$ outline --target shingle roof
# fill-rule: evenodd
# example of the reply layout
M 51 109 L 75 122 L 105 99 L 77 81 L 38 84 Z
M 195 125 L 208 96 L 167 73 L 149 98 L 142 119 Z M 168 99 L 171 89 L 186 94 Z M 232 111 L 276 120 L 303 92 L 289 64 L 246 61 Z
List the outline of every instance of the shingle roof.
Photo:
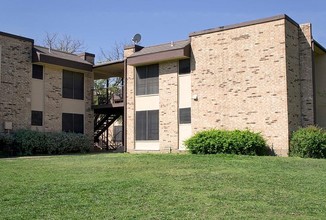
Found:
M 132 54 L 130 57 L 134 57 L 138 56 L 151 54 L 161 52 L 174 50 L 181 49 L 187 46 L 190 42 L 189 40 L 184 40 L 180 41 L 176 41 L 168 43 L 157 45 L 153 46 L 145 47 L 139 51 Z
M 93 65 L 91 63 L 83 59 L 77 55 L 75 54 L 65 52 L 52 49 L 49 52 L 49 48 L 42 47 L 40 46 L 36 46 L 35 44 L 34 48 L 36 53 L 41 54 L 48 56 L 62 59 L 76 62 L 81 63 Z

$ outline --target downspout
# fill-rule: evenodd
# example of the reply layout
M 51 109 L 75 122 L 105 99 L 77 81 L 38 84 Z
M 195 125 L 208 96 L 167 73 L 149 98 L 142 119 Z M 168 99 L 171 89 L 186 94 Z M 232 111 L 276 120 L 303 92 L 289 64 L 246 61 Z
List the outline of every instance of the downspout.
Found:
M 127 152 L 127 146 L 126 148 L 127 138 L 127 58 L 125 58 L 124 61 L 124 70 L 123 87 L 123 101 L 124 105 L 123 116 L 123 144 L 124 152 Z

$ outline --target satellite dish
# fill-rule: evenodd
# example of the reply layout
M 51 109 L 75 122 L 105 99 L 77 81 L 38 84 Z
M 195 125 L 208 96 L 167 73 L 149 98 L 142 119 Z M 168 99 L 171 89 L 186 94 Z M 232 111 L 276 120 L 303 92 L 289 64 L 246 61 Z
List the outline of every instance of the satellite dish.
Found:
M 132 41 L 135 43 L 133 44 L 138 44 L 141 40 L 141 35 L 137 33 L 138 34 L 135 34 L 133 38 L 132 37 Z

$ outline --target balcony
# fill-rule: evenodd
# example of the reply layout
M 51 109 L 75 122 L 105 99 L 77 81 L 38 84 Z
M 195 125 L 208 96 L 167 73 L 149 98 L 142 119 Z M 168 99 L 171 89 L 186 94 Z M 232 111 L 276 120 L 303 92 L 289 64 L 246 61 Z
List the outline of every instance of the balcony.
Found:
M 92 106 L 93 110 L 112 108 L 123 108 L 124 104 L 123 95 L 123 86 L 118 86 L 120 87 L 110 88 L 93 89 Z

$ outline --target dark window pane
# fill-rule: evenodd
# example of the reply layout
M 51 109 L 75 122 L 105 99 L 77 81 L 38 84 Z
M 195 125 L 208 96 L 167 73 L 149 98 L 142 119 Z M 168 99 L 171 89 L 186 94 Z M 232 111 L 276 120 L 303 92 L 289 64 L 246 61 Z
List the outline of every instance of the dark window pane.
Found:
M 159 92 L 159 66 L 157 65 L 150 65 L 149 67 L 148 65 L 147 80 L 147 94 L 158 94 Z
M 191 108 L 180 108 L 179 110 L 180 120 L 180 124 L 187 124 L 191 123 Z
M 137 111 L 136 114 L 136 140 L 146 140 L 146 126 L 146 111 Z
M 113 141 L 120 142 L 122 142 L 122 126 L 114 126 L 113 129 Z
M 31 118 L 31 125 L 36 126 L 42 126 L 43 124 L 43 112 L 41 111 L 32 111 Z
M 83 100 L 84 98 L 84 75 L 81 73 L 74 73 L 74 99 L 78 99 Z
M 63 98 L 71 98 L 71 100 L 74 96 L 73 95 L 73 84 L 74 76 L 73 72 L 63 70 Z
M 159 92 L 159 66 L 160 65 L 156 64 L 155 65 L 151 65 L 147 66 L 137 67 L 136 87 L 136 95 L 156 94 L 160 93 Z
M 154 110 L 152 111 L 148 111 L 148 121 L 147 119 L 148 127 L 148 136 L 147 140 L 159 140 L 159 112 L 158 110 Z
M 179 74 L 185 74 L 190 73 L 190 59 L 187 59 L 183 60 L 179 60 Z
M 62 90 L 63 94 L 63 98 L 79 99 L 82 100 L 84 99 L 84 77 L 83 73 L 72 72 L 70 71 L 64 70 L 63 73 L 63 88 Z
M 137 67 L 136 72 L 137 72 L 136 83 L 136 95 L 142 95 L 146 94 L 146 66 L 144 67 Z
M 74 131 L 73 120 L 73 114 L 67 113 L 62 113 L 62 131 L 67 132 L 72 132 Z
M 39 79 L 41 79 L 42 81 L 43 77 L 43 66 L 34 64 L 33 63 L 32 78 Z
M 82 133 L 83 135 L 84 131 L 84 115 L 82 114 L 75 114 L 73 115 L 74 117 L 73 125 L 74 127 L 73 132 L 76 133 Z

